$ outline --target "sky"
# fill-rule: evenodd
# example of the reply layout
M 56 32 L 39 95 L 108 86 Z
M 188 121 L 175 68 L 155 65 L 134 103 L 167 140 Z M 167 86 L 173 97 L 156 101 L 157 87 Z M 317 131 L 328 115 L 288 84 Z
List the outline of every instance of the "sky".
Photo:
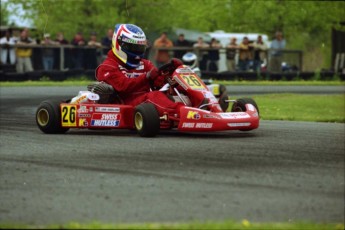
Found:
M 14 14 L 9 16 L 9 23 L 14 23 L 18 26 L 23 27 L 31 27 L 33 23 L 32 22 L 31 20 L 27 19 L 24 20 L 19 17 L 25 14 L 25 12 L 19 3 L 18 8 L 18 14 L 14 15 Z M 10 6 L 6 9 L 10 12 L 13 11 L 12 7 Z M 8 2 L 8 0 L 1 0 L 1 2 Z

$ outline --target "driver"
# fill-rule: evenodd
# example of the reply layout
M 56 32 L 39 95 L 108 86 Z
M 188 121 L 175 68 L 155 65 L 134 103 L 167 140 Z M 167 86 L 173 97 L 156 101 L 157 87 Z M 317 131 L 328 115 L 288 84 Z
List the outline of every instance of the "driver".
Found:
M 151 91 L 151 86 L 159 87 L 163 85 L 164 81 L 164 78 L 160 72 L 149 60 L 143 59 L 146 47 L 146 37 L 142 29 L 135 25 L 131 24 L 116 24 L 112 40 L 112 48 L 108 53 L 106 58 L 103 63 L 98 66 L 96 70 L 96 80 L 105 82 L 113 87 L 125 104 L 131 105 L 135 106 L 144 102 L 153 103 L 161 116 L 165 112 L 174 114 L 179 113 L 179 109 L 183 104 L 174 102 L 167 98 L 165 94 L 159 91 Z M 177 59 L 172 59 L 171 64 L 174 70 L 183 63 Z

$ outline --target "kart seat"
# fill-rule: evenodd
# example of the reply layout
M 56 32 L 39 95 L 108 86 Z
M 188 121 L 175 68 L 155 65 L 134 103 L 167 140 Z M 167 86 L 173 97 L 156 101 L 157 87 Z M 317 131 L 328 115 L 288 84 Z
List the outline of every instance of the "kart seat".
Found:
M 123 104 L 123 102 L 116 91 L 115 90 L 112 86 L 104 82 L 94 82 L 96 83 L 92 83 L 87 86 L 88 91 L 98 94 L 100 97 L 99 101 L 97 102 L 100 104 Z

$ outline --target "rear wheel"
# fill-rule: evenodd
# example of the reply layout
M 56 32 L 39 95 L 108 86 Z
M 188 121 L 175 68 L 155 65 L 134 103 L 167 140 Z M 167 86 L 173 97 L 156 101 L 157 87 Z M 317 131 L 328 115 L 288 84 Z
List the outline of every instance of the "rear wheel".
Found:
M 158 112 L 153 104 L 145 103 L 137 106 L 134 113 L 134 124 L 135 128 L 140 136 L 145 137 L 152 137 L 156 136 L 159 132 L 160 128 L 160 120 Z
M 40 130 L 45 133 L 50 134 L 61 134 L 66 132 L 70 129 L 69 128 L 65 128 L 61 126 L 61 119 L 60 102 L 51 100 L 48 100 L 41 102 L 37 109 L 36 114 L 36 122 Z

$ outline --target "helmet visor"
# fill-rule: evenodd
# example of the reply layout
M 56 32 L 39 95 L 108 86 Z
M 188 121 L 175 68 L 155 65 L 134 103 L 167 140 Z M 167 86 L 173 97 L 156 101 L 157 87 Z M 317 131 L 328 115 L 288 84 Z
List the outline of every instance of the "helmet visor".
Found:
M 136 55 L 139 55 L 140 56 L 144 54 L 146 49 L 146 45 L 144 44 L 136 44 L 124 42 L 122 42 L 121 47 L 123 50 L 127 51 Z

